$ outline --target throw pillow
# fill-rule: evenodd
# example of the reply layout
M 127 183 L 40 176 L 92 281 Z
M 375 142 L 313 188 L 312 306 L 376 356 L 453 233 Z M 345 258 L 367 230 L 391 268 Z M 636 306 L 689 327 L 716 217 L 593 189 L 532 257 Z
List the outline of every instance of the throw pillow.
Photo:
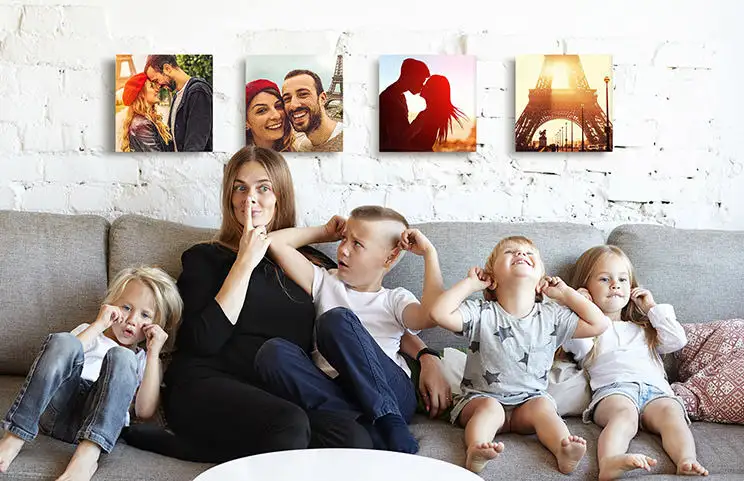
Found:
M 679 363 L 679 382 L 672 383 L 672 388 L 677 395 L 682 398 L 691 419 L 711 422 L 744 424 L 744 319 L 732 319 L 696 324 L 683 324 L 689 343 L 675 355 Z

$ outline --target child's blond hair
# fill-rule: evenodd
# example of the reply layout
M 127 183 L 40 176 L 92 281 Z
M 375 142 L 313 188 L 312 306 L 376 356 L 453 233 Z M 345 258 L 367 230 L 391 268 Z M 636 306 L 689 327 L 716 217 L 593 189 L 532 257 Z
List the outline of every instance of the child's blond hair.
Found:
M 397 247 L 400 236 L 404 230 L 410 227 L 406 218 L 401 214 L 395 210 L 390 208 L 374 205 L 367 205 L 357 207 L 351 211 L 349 218 L 353 218 L 358 220 L 371 221 L 391 221 L 400 223 L 404 229 L 394 235 L 391 230 L 389 240 L 392 248 Z M 396 252 L 396 258 L 390 267 L 391 269 L 398 264 L 405 254 L 405 250 L 400 250 Z
M 141 282 L 151 290 L 155 299 L 155 311 L 153 319 L 153 323 L 158 325 L 169 334 L 166 346 L 167 351 L 174 345 L 176 333 L 183 309 L 183 302 L 173 278 L 160 268 L 149 266 L 141 266 L 139 267 L 131 267 L 123 269 L 112 279 L 103 302 L 105 304 L 110 304 L 120 298 L 129 283 L 134 280 Z
M 500 240 L 493 249 L 486 261 L 484 272 L 493 279 L 494 274 L 493 269 L 493 265 L 500 254 L 504 252 L 508 246 L 515 245 L 526 245 L 535 250 L 539 257 L 539 250 L 532 240 L 523 236 L 509 236 Z M 483 292 L 484 299 L 491 301 L 497 301 L 495 290 L 491 290 L 487 287 Z M 544 265 L 542 268 L 544 274 Z
M 585 288 L 597 264 L 606 257 L 612 255 L 617 256 L 627 264 L 629 280 L 631 290 L 639 286 L 632 263 L 626 254 L 619 247 L 611 245 L 600 245 L 591 248 L 584 252 L 575 263 L 572 277 L 569 285 L 575 289 Z M 659 343 L 658 334 L 656 330 L 651 324 L 648 318 L 633 301 L 629 300 L 628 304 L 621 310 L 621 320 L 639 325 L 645 331 L 648 348 L 654 358 L 657 358 L 655 353 Z M 593 347 L 584 361 L 584 365 L 590 365 L 596 358 L 596 348 L 599 337 L 595 337 Z

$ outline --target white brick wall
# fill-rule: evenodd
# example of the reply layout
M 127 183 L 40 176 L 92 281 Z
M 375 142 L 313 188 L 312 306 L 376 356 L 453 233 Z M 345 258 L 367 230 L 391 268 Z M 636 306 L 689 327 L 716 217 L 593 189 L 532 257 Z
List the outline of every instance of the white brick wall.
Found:
M 457 2 L 458 9 L 446 10 L 443 2 L 380 0 L 360 15 L 343 3 L 312 9 L 307 1 L 283 0 L 282 5 L 247 2 L 204 6 L 200 11 L 171 0 L 154 4 L 140 0 L 112 3 L 94 0 L 0 0 L 0 208 L 70 213 L 97 213 L 111 220 L 123 213 L 138 213 L 201 226 L 216 226 L 219 221 L 219 192 L 222 166 L 243 141 L 243 61 L 248 54 L 306 54 L 338 52 L 345 54 L 345 154 L 287 155 L 295 181 L 300 223 L 316 223 L 365 203 L 380 203 L 399 209 L 414 222 L 435 220 L 564 221 L 591 223 L 606 230 L 625 222 L 650 222 L 689 228 L 744 229 L 744 157 L 741 153 L 743 98 L 738 80 L 744 77 L 740 62 L 744 33 L 737 23 L 744 13 L 740 2 L 677 0 L 604 2 L 602 10 L 587 0 L 570 0 L 559 5 L 542 0 L 528 4 L 479 1 Z M 151 53 L 158 51 L 213 53 L 215 72 L 215 153 L 181 155 L 113 154 L 113 60 L 116 53 Z M 513 152 L 514 96 L 514 56 L 538 53 L 610 53 L 615 63 L 615 153 L 537 155 Z M 478 152 L 470 154 L 377 154 L 377 56 L 392 54 L 469 54 L 477 56 Z

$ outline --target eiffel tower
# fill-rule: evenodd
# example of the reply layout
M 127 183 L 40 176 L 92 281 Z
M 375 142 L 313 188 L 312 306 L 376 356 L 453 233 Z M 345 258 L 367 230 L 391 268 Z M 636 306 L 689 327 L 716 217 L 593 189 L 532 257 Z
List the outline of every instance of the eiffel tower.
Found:
M 135 74 L 135 68 L 133 60 L 132 55 L 116 55 L 116 61 L 115 68 L 116 66 L 115 77 L 115 90 L 118 90 L 124 87 L 125 84 L 128 79 Z M 129 74 L 124 76 L 122 73 L 122 64 L 126 64 L 128 67 Z
M 327 109 L 332 102 L 337 102 L 342 103 L 343 93 L 343 59 L 342 55 L 338 55 L 333 76 L 329 87 L 326 91 L 327 98 L 325 104 Z M 338 93 L 336 91 L 338 87 Z
M 597 90 L 590 88 L 578 55 L 545 55 L 539 79 L 535 88 L 529 90 L 529 102 L 520 116 L 515 127 L 515 142 L 517 151 L 531 151 L 532 138 L 539 127 L 550 120 L 563 119 L 575 123 L 581 127 L 589 145 L 600 146 L 602 150 L 612 150 L 612 125 L 597 101 Z M 553 73 L 555 66 L 565 67 L 568 77 L 569 89 L 552 89 Z M 609 126 L 610 140 L 608 149 L 606 126 Z

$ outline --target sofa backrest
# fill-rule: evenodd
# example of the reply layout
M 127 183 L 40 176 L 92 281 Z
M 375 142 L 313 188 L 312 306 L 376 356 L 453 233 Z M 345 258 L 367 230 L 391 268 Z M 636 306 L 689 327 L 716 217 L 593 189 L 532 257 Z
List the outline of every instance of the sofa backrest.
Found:
M 197 243 L 212 240 L 216 231 L 209 229 L 192 227 L 177 223 L 154 219 L 138 215 L 127 215 L 119 216 L 111 225 L 110 232 L 109 279 L 124 268 L 145 265 L 159 266 L 175 279 L 180 275 L 182 268 L 180 259 L 182 252 Z
M 106 269 L 107 257 L 108 222 L 103 217 L 84 215 L 66 215 L 8 211 L 0 211 L 0 374 L 26 375 L 43 341 L 50 332 L 69 331 L 81 323 L 94 320 L 106 291 L 107 281 Z
M 652 225 L 631 224 L 619 226 L 612 231 L 607 242 L 619 246 L 627 253 L 633 264 L 641 284 L 650 289 L 657 303 L 668 303 L 674 306 L 679 322 L 684 323 L 696 323 L 721 319 L 741 318 L 744 314 L 744 299 L 741 284 L 744 279 L 744 231 L 688 230 Z

